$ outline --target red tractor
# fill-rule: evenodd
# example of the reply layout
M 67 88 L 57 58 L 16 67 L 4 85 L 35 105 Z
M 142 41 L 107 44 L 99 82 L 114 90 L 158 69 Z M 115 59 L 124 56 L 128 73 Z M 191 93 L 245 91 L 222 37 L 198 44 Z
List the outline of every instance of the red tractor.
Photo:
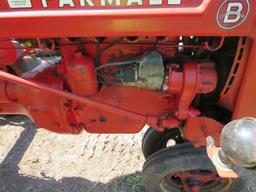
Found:
M 255 85 L 256 63 L 256 0 L 250 0 L 1 0 L 0 12 L 0 113 L 5 114 L 23 114 L 29 116 L 37 126 L 59 133 L 78 134 L 83 130 L 93 133 L 138 133 L 146 123 L 150 126 L 143 139 L 142 149 L 146 159 L 143 172 L 144 183 L 147 191 L 222 192 L 237 191 L 236 185 L 240 179 L 229 179 L 219 177 L 214 166 L 208 158 L 205 149 L 207 136 L 212 136 L 218 146 L 221 131 L 224 125 L 233 120 L 248 116 L 256 117 L 256 106 L 254 102 L 256 95 Z

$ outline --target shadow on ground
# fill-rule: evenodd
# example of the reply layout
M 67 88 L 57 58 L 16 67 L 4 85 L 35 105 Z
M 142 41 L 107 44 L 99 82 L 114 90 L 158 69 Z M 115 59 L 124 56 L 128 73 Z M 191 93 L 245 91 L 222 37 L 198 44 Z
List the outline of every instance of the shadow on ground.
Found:
M 44 177 L 40 178 L 23 175 L 19 174 L 19 169 L 18 165 L 22 159 L 26 151 L 30 145 L 36 133 L 36 130 L 32 122 L 24 124 L 20 123 L 22 118 L 26 117 L 5 117 L 0 120 L 0 125 L 8 125 L 6 124 L 23 126 L 25 128 L 21 135 L 0 165 L 0 191 L 7 192 L 102 192 L 143 192 L 144 190 L 142 186 L 140 185 L 141 181 L 141 173 L 139 172 L 132 174 L 119 177 L 112 180 L 108 183 L 103 183 L 95 182 L 79 177 L 68 177 L 57 180 L 53 178 L 49 177 Z

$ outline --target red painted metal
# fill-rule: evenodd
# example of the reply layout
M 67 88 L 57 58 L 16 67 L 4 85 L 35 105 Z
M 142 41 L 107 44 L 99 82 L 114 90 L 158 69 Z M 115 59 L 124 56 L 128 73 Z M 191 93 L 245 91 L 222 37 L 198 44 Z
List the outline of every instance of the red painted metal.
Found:
M 128 92 L 129 88 L 110 88 L 102 89 L 100 93 L 93 98 L 80 97 L 96 93 L 97 85 L 95 73 L 93 73 L 93 67 L 89 66 L 86 71 L 87 75 L 82 74 L 82 80 L 75 70 L 76 76 L 72 79 L 71 88 L 76 95 L 62 90 L 63 84 L 62 80 L 51 75 L 51 69 L 38 75 L 32 82 L 4 72 L 0 72 L 0 79 L 15 83 L 14 87 L 6 87 L 7 94 L 12 101 L 16 101 L 30 108 L 28 109 L 37 123 L 54 131 L 61 132 L 68 132 L 69 129 L 73 133 L 81 131 L 81 126 L 91 132 L 121 132 L 120 128 L 115 128 L 119 126 L 132 126 L 129 128 L 123 130 L 129 132 L 133 130 L 137 131 L 142 128 L 144 124 L 148 124 L 159 130 L 166 128 L 170 128 L 177 127 L 180 122 L 171 116 L 166 114 L 174 113 L 174 100 L 169 96 L 165 98 L 158 93 L 153 94 L 148 91 L 149 95 L 145 97 L 145 91 L 139 91 L 137 88 L 129 89 L 133 91 Z M 190 100 L 187 101 L 181 100 L 181 104 L 186 103 L 188 108 L 196 93 L 206 93 L 213 90 L 216 85 L 215 73 L 211 65 L 204 65 L 204 67 L 198 68 L 198 64 L 187 64 L 183 67 L 185 72 L 183 86 L 192 82 L 192 93 L 186 93 Z M 84 69 L 84 65 L 92 65 L 91 59 L 86 59 L 80 53 L 75 55 L 75 61 L 71 59 L 71 63 L 67 67 L 67 75 L 70 75 L 70 67 L 74 67 L 79 73 Z M 49 113 L 51 106 L 56 106 L 58 115 L 63 114 L 58 119 L 63 118 L 58 123 L 51 121 L 47 122 L 45 118 L 49 118 L 50 114 L 53 119 L 56 115 Z M 52 99 L 47 105 L 45 115 L 41 106 L 37 106 L 39 102 L 43 102 L 51 93 L 56 100 Z M 39 98 L 33 90 L 26 92 L 21 91 L 20 85 L 27 86 L 42 91 Z M 150 107 L 146 108 L 145 105 L 156 102 L 158 97 L 159 109 Z M 212 76 L 206 87 L 201 78 L 205 75 Z M 91 87 L 87 86 L 85 90 L 83 86 L 76 90 L 75 89 L 79 87 L 79 83 L 91 83 Z M 37 98 L 34 104 L 32 100 L 27 100 L 27 93 L 34 98 Z M 59 131 L 61 122 L 67 122 L 64 126 L 68 128 Z M 129 96 L 140 98 L 144 100 L 139 103 Z M 186 79 L 188 75 L 196 81 L 189 81 Z M 189 89 L 179 88 L 181 94 Z M 170 80 L 174 85 L 175 81 L 170 76 Z M 161 100 L 167 100 L 163 106 Z M 113 128 L 108 128 L 106 131 L 106 126 L 112 126 Z M 152 101 L 145 101 L 147 97 Z M 120 116 L 120 118 L 113 116 L 114 114 Z M 144 109 L 139 113 L 141 106 Z M 125 91 L 122 97 L 122 89 Z M 65 101 L 65 99 L 70 99 L 70 101 Z M 192 66 L 191 70 L 188 66 Z M 116 91 L 116 98 L 114 95 Z M 154 101 L 150 99 L 155 98 Z M 119 122 L 117 123 L 117 118 Z
M 196 145 L 200 146 L 205 145 L 203 140 L 207 134 L 201 128 L 206 126 L 206 132 L 218 136 L 221 125 L 212 119 L 200 117 L 195 118 L 200 114 L 199 110 L 191 108 L 191 104 L 197 94 L 206 94 L 211 92 L 216 88 L 217 80 L 216 71 L 213 64 L 189 62 L 185 63 L 181 71 L 171 70 L 169 74 L 169 90 L 159 92 L 140 89 L 134 87 L 114 86 L 109 87 L 105 85 L 100 87 L 94 71 L 95 66 L 115 61 L 126 60 L 138 54 L 154 49 L 166 58 L 178 55 L 178 48 L 208 49 L 208 51 L 222 51 L 221 47 L 229 36 L 241 36 L 237 54 L 226 85 L 220 95 L 218 104 L 235 113 L 232 118 L 238 118 L 246 116 L 256 116 L 256 107 L 251 103 L 256 96 L 254 88 L 255 60 L 256 23 L 255 0 L 249 1 L 251 9 L 247 6 L 244 11 L 249 13 L 236 28 L 224 29 L 219 21 L 222 21 L 226 5 L 224 0 L 184 0 L 179 4 L 171 3 L 175 1 L 161 1 L 162 4 L 152 6 L 152 1 L 148 0 L 129 4 L 129 0 L 120 2 L 120 6 L 115 5 L 119 1 L 104 1 L 107 5 L 103 5 L 100 1 L 86 1 L 92 2 L 93 6 L 89 6 L 85 1 L 73 0 L 63 4 L 60 0 L 48 1 L 32 0 L 31 7 L 25 8 L 13 8 L 4 0 L 0 8 L 0 64 L 2 68 L 0 72 L 0 91 L 0 113 L 21 113 L 31 116 L 40 127 L 45 127 L 52 131 L 63 133 L 78 133 L 83 129 L 92 132 L 108 133 L 131 132 L 138 132 L 146 123 L 159 130 L 177 127 L 181 120 L 185 120 L 185 137 L 189 139 Z M 47 52 L 60 51 L 62 56 L 62 61 L 54 68 L 50 68 L 38 74 L 34 77 L 25 79 L 5 72 L 8 67 L 24 56 L 37 52 L 36 47 L 18 48 L 12 42 L 16 38 L 35 38 L 39 48 Z M 179 45 L 180 36 L 221 36 L 219 46 L 211 47 L 207 41 L 197 45 Z M 80 37 L 82 44 L 76 44 L 68 37 Z M 157 37 L 167 36 L 160 46 Z M 243 36 L 247 37 L 247 42 L 251 41 L 252 47 L 248 43 L 244 44 Z M 47 38 L 51 46 L 47 46 L 42 38 Z M 118 45 L 113 47 L 109 46 L 116 41 L 120 41 Z M 103 43 L 99 43 L 99 38 L 94 37 L 101 37 L 105 39 Z M 234 76 L 237 63 L 241 65 Z M 247 0 L 237 0 L 245 5 Z M 136 36 L 135 40 L 131 40 L 128 36 Z M 98 59 L 97 49 L 102 51 Z M 240 52 L 240 50 L 244 50 L 242 58 Z M 87 56 L 83 56 L 81 52 L 86 52 Z M 250 54 L 248 62 L 246 56 Z
M 9 40 L 1 40 L 0 38 L 0 67 L 4 67 L 8 65 L 11 65 L 15 63 L 19 55 L 14 43 L 13 43 Z M 11 49 L 1 49 L 1 47 L 7 47 Z
M 113 62 L 113 58 L 117 59 L 122 59 L 126 58 L 128 59 L 133 56 L 139 53 L 144 53 L 148 51 L 152 50 L 154 44 L 155 46 L 155 50 L 164 56 L 174 56 L 177 51 L 177 42 L 179 41 L 178 37 L 171 36 L 167 36 L 161 40 L 161 37 L 135 36 L 136 40 L 132 43 L 130 43 L 129 37 L 104 37 L 104 42 L 99 42 L 99 38 L 82 38 L 83 42 L 85 42 L 86 46 L 87 53 L 94 59 L 96 55 L 97 46 L 99 50 L 103 50 L 99 59 L 99 63 L 102 64 L 106 63 Z M 114 46 L 110 46 L 114 42 L 118 42 L 118 44 Z M 158 41 L 158 45 L 156 45 Z M 109 48 L 106 50 L 104 49 Z
M 184 137 L 188 139 L 195 147 L 199 147 L 206 146 L 206 137 L 211 136 L 215 139 L 216 145 L 219 146 L 220 144 L 220 134 L 223 127 L 223 125 L 215 120 L 210 118 L 204 117 L 199 117 L 195 118 L 192 117 L 188 118 L 184 127 Z
M 141 121 L 145 123 L 146 121 L 146 117 L 142 115 L 131 112 L 106 104 L 87 98 L 72 94 L 72 93 L 67 92 L 56 89 L 38 82 L 34 82 L 26 80 L 16 76 L 0 71 L 0 78 L 7 81 L 21 85 L 29 87 L 58 96 L 78 102 L 80 102 L 89 106 L 90 106 L 102 109 L 118 115 L 118 114 L 126 116 L 131 118 L 137 120 Z M 52 81 L 51 82 L 51 86 L 53 86 Z M 49 75 L 47 78 L 48 78 L 49 81 Z
M 70 86 L 73 93 L 82 96 L 90 96 L 96 94 L 98 90 L 98 83 L 95 71 L 95 64 L 92 60 L 91 58 L 83 56 L 81 52 L 79 52 L 74 54 L 73 58 L 71 58 L 71 61 L 67 64 L 66 69 L 68 82 Z
M 252 43 L 250 39 L 244 37 L 240 37 L 239 44 L 237 48 L 237 52 L 235 58 L 233 62 L 232 68 L 230 72 L 229 76 L 225 85 L 222 92 L 221 92 L 218 104 L 231 111 L 233 111 L 235 107 L 240 88 L 244 74 L 244 70 L 245 70 L 248 59 L 249 53 L 250 53 L 251 43 Z
M 256 99 L 255 82 L 255 78 L 256 68 L 255 64 L 256 60 L 256 56 L 254 53 L 255 49 L 256 51 L 256 46 L 254 42 L 253 45 L 249 54 L 248 60 L 246 66 L 246 68 L 243 73 L 241 79 L 242 77 L 241 87 L 239 90 L 238 96 L 234 110 L 233 119 L 236 119 L 249 116 L 254 117 L 256 116 L 256 110 L 254 102 L 255 97 Z M 255 42 L 256 38 L 252 40 Z
M 143 8 L 157 7 L 161 7 L 161 5 L 150 5 L 150 1 L 149 0 L 143 1 L 143 5 L 139 5 L 136 1 L 130 5 L 126 6 L 130 2 L 126 0 L 120 2 L 120 5 L 116 4 L 115 1 L 111 3 L 110 4 L 107 0 L 104 4 L 102 1 L 97 0 L 89 1 L 83 0 L 79 0 L 59 1 L 60 0 L 50 1 L 32 0 L 31 3 L 32 8 L 25 8 L 21 9 L 21 8 L 18 10 L 27 10 L 31 9 L 36 10 L 45 10 L 47 6 L 47 10 L 57 10 L 55 9 L 62 10 L 71 10 L 78 9 L 82 10 L 95 9 L 123 9 L 128 7 L 131 8 L 138 8 L 145 7 Z M 167 7 L 195 7 L 199 6 L 202 2 L 202 0 L 195 0 L 192 2 L 189 0 L 183 0 L 182 5 L 182 6 L 176 1 L 171 0 L 168 2 L 164 2 L 164 6 Z M 13 11 L 15 10 L 11 9 L 7 1 L 3 1 L 1 8 L 1 10 L 8 10 Z
M 199 170 L 195 171 L 191 170 L 192 171 L 185 171 L 176 173 L 171 176 L 173 178 L 179 178 L 181 182 L 182 186 L 182 190 L 186 191 L 184 192 L 190 192 L 188 191 L 195 192 L 200 192 L 201 187 L 203 187 L 205 183 L 207 186 L 207 184 L 221 180 L 222 179 L 218 176 L 217 172 L 206 171 L 204 170 Z
M 122 99 L 122 90 L 118 91 L 118 100 L 112 97 L 113 91 L 113 87 L 108 94 L 104 90 L 110 90 L 108 89 L 103 89 L 104 95 L 95 96 L 95 99 L 80 96 L 64 91 L 60 90 L 62 83 L 59 79 L 55 79 L 56 83 L 54 85 L 54 77 L 50 76 L 51 71 L 49 70 L 41 74 L 35 78 L 41 82 L 49 83 L 49 86 L 41 83 L 29 81 L 7 73 L 0 71 L 0 79 L 15 83 L 6 85 L 7 84 L 2 83 L 3 89 L 7 91 L 5 98 L 9 98 L 9 102 L 14 101 L 26 106 L 37 123 L 42 126 L 56 132 L 68 132 L 75 133 L 80 131 L 82 127 L 87 128 L 85 127 L 88 123 L 88 131 L 93 132 L 138 132 L 146 123 L 157 129 L 161 130 L 167 127 L 177 127 L 180 122 L 172 117 L 165 117 L 161 118 L 160 113 L 165 111 L 164 109 L 169 107 L 169 111 L 171 109 L 173 104 L 163 98 L 159 97 L 161 95 L 145 91 L 140 91 L 136 89 L 131 89 L 133 92 L 132 97 L 141 95 L 143 100 L 148 99 L 152 101 L 160 101 L 156 106 L 144 108 L 144 107 L 149 104 L 144 102 L 140 104 L 137 102 L 132 102 L 135 106 L 130 106 L 131 99 L 127 98 Z M 74 108 L 73 117 L 80 113 L 80 125 L 77 121 L 73 122 L 66 119 L 66 112 L 71 112 Z M 49 119 L 55 119 L 56 115 L 60 118 L 62 118 L 58 123 L 49 121 Z M 120 126 L 125 127 L 124 124 L 130 121 L 129 126 L 135 126 L 122 130 Z M 102 126 L 104 127 L 112 125 L 114 128 L 104 129 L 98 129 Z M 69 99 L 79 104 L 73 104 L 76 106 L 71 106 L 72 102 L 65 100 Z M 142 111 L 142 114 L 128 110 L 132 107 L 134 111 Z M 67 124 L 61 126 L 59 122 L 67 122 Z M 31 89 L 26 89 L 25 93 L 23 85 Z M 151 111 L 153 115 L 147 115 Z M 120 119 L 119 122 L 114 122 L 118 119 Z M 125 89 L 125 93 L 130 89 Z M 144 109 L 140 110 L 140 105 Z M 116 129 L 116 124 L 120 127 Z M 121 108 L 122 104 L 126 107 Z M 117 119 L 116 115 L 121 116 Z M 62 110 L 64 106 L 66 110 Z M 83 108 L 87 108 L 84 112 Z M 69 128 L 72 124 L 73 128 Z M 92 124 L 93 128 L 89 128 Z M 128 96 L 123 95 L 123 98 Z M 102 101 L 107 102 L 109 103 L 103 103 Z M 54 111 L 52 107 L 56 108 Z M 40 92 L 34 90 L 40 90 Z M 49 101 L 48 98 L 52 98 Z M 117 101 L 119 103 L 113 103 Z
M 188 63 L 183 65 L 183 71 L 177 72 L 171 69 L 169 76 L 169 90 L 170 94 L 174 94 L 178 95 L 177 107 L 176 116 L 178 119 L 185 120 L 191 115 L 197 116 L 200 112 L 189 108 L 196 94 L 203 93 L 207 93 L 211 92 L 216 88 L 217 84 L 217 75 L 214 63 L 203 63 L 199 65 L 198 63 Z
M 7 5 L 1 6 L 0 21 L 0 37 L 8 38 L 29 37 L 39 38 L 43 37 L 47 38 L 52 37 L 64 37 L 103 36 L 147 36 L 170 35 L 175 36 L 184 35 L 213 36 L 211 35 L 222 36 L 256 36 L 253 31 L 255 16 L 255 10 L 251 9 L 248 17 L 240 26 L 231 30 L 224 30 L 217 25 L 216 16 L 219 8 L 224 0 L 203 0 L 202 3 L 193 3 L 196 1 L 187 1 L 178 6 L 167 7 L 166 5 L 150 7 L 145 5 L 139 6 L 133 9 L 128 8 L 106 9 L 97 9 L 92 10 L 89 8 L 84 10 L 79 7 L 72 8 L 66 7 L 60 9 L 51 4 L 48 8 L 39 11 L 37 7 L 29 9 L 10 9 Z M 250 8 L 256 7 L 256 1 L 250 0 Z M 41 6 L 40 2 L 36 3 Z M 192 18 L 193 22 L 190 22 Z

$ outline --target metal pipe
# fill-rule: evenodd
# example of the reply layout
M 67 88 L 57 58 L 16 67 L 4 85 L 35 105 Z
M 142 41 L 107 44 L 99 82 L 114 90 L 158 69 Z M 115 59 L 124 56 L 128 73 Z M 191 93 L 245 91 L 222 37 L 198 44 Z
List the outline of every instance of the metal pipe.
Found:
M 84 97 L 78 96 L 66 91 L 55 89 L 38 82 L 32 82 L 16 76 L 2 71 L 0 71 L 0 79 L 10 82 L 22 85 L 33 88 L 39 90 L 48 92 L 52 94 L 56 95 L 82 103 L 87 105 L 93 107 L 107 111 L 113 113 L 117 115 L 124 116 L 147 124 L 148 118 L 146 115 L 144 115 L 126 110 L 127 109 L 122 109 L 118 107 L 103 103 L 99 101 L 95 101 L 95 100 Z
M 215 51 L 220 50 L 218 49 L 222 48 L 223 44 L 224 44 L 225 38 L 226 37 L 222 36 L 219 43 L 217 47 L 213 48 L 212 46 L 211 48 L 208 42 L 205 42 L 205 46 L 207 50 L 212 51 L 212 52 Z

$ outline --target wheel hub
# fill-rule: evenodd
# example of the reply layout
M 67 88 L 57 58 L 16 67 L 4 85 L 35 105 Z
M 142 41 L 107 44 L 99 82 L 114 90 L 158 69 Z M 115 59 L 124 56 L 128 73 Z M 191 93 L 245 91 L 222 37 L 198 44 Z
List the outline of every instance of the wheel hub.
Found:
M 183 190 L 185 192 L 197 192 L 201 191 L 205 189 L 210 189 L 221 183 L 221 179 L 216 172 L 209 171 L 205 170 L 191 170 L 189 171 L 183 171 L 168 175 L 163 179 L 162 183 L 161 188 L 166 189 L 170 186 Z

